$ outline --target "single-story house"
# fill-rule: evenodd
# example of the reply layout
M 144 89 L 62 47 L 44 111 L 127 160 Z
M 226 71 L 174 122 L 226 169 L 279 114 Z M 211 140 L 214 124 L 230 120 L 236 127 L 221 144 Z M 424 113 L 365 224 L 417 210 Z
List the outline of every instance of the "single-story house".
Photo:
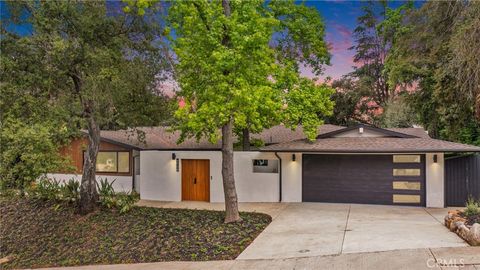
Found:
M 324 124 L 319 128 L 316 140 L 312 142 L 306 140 L 300 127 L 293 131 L 281 125 L 265 130 L 259 134 L 253 134 L 252 138 L 261 139 L 266 146 L 250 151 L 234 151 L 234 172 L 239 202 L 326 202 L 445 207 L 445 171 L 444 154 L 454 152 L 480 152 L 480 147 L 433 139 L 421 128 L 399 128 L 383 129 L 361 124 L 349 127 Z M 124 131 L 102 131 L 100 149 L 97 162 L 98 177 L 114 181 L 116 191 L 136 190 L 142 199 L 164 201 L 195 200 L 213 202 L 224 202 L 224 197 L 221 171 L 222 157 L 219 144 L 212 144 L 204 140 L 190 140 L 177 144 L 179 132 L 171 132 L 165 127 L 147 127 L 139 129 L 145 133 L 145 142 L 140 142 L 133 133 Z M 86 141 L 84 137 L 72 141 L 61 153 L 71 157 L 76 169 L 74 174 L 51 173 L 47 176 L 61 180 L 80 178 Z

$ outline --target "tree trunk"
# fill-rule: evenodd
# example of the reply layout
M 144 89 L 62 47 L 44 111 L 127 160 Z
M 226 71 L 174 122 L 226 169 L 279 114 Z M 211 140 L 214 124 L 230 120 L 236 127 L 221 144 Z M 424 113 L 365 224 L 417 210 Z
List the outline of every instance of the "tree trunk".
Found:
M 81 181 L 80 192 L 79 211 L 82 215 L 93 211 L 94 210 L 99 198 L 96 187 L 96 161 L 99 148 L 100 140 L 100 131 L 99 126 L 96 122 L 90 108 L 85 109 L 86 113 L 86 117 L 88 130 L 88 145 L 87 150 L 84 157 L 84 161 L 83 172 Z
M 250 151 L 250 135 L 249 130 L 248 128 L 244 128 L 242 131 L 242 137 L 243 151 Z
M 233 121 L 231 118 L 229 122 L 222 127 L 222 170 L 223 184 L 225 200 L 225 211 L 226 209 L 225 223 L 229 223 L 234 222 L 241 221 L 238 210 L 238 202 L 234 179 L 233 148 Z

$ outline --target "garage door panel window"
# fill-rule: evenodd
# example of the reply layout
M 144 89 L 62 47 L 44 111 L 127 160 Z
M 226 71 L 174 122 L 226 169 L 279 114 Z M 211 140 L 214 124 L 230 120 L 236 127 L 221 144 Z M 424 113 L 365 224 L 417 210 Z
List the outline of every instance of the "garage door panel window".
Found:
M 421 190 L 421 183 L 419 182 L 398 181 L 394 181 L 393 184 L 393 189 L 398 190 Z
M 396 176 L 420 176 L 421 174 L 421 170 L 419 169 L 393 169 L 393 175 Z
M 421 163 L 421 156 L 419 155 L 393 155 L 393 162 L 396 163 Z
M 421 202 L 421 196 L 419 195 L 412 195 L 398 194 L 394 194 L 393 197 L 393 203 L 408 203 L 417 204 Z

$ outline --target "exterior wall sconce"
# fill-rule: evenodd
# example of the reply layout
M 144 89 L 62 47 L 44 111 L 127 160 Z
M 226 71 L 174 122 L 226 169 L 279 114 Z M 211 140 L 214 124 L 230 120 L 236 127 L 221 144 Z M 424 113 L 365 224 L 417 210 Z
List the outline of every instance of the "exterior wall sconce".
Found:
M 436 163 L 437 163 L 438 159 L 438 158 L 437 154 L 434 154 L 433 157 L 433 162 Z
M 176 159 L 176 154 L 174 153 L 172 153 L 171 159 L 174 160 Z
M 176 172 L 179 172 L 179 160 L 177 157 L 176 162 Z
M 296 155 L 294 154 L 292 154 L 292 161 L 295 162 L 296 160 Z

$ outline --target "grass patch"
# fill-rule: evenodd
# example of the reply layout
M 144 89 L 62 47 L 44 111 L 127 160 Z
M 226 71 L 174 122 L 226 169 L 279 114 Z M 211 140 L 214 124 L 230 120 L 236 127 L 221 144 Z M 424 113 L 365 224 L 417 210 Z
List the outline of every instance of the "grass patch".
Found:
M 236 258 L 271 221 L 271 217 L 265 214 L 255 213 L 240 213 L 244 221 L 234 224 L 223 224 L 224 212 L 218 211 L 133 207 L 129 212 L 121 214 L 118 210 L 102 209 L 85 216 L 77 215 L 72 204 L 64 203 L 60 204 L 36 200 L 0 197 L 0 257 L 14 256 L 14 260 L 3 266 L 7 268 L 32 268 L 62 266 L 151 262 L 163 261 L 224 260 Z

